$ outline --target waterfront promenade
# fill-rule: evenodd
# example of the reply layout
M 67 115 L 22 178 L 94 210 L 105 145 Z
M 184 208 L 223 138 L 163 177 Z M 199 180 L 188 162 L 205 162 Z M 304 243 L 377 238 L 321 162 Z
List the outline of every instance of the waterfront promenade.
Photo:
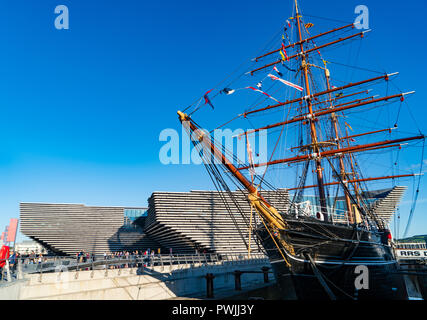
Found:
M 115 259 L 88 261 L 84 263 L 78 263 L 69 259 L 55 259 L 42 264 L 18 266 L 15 275 L 6 275 L 0 287 L 0 299 L 23 300 L 43 299 L 54 300 L 145 300 L 184 299 L 193 298 L 204 299 L 209 298 L 219 299 L 235 295 L 250 290 L 261 288 L 274 283 L 274 279 L 269 270 L 269 262 L 264 255 L 253 255 L 249 258 L 242 254 L 223 256 L 198 254 L 200 255 L 155 255 L 149 258 L 145 257 L 133 257 L 129 259 Z

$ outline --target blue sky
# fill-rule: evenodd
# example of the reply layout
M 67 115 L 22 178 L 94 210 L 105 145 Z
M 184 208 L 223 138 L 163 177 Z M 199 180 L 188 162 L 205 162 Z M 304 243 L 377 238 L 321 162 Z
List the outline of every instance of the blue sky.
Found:
M 0 230 L 4 228 L 12 217 L 19 217 L 19 202 L 83 203 L 89 205 L 145 206 L 147 197 L 155 190 L 184 191 L 213 188 L 202 166 L 165 166 L 160 163 L 158 153 L 162 143 L 158 140 L 160 131 L 166 128 L 180 129 L 175 110 L 184 108 L 215 84 L 244 60 L 253 57 L 291 15 L 292 1 L 164 1 L 157 3 L 138 1 L 5 1 L 0 4 L 0 101 L 2 113 L 0 124 Z M 306 14 L 351 22 L 355 19 L 354 8 L 361 3 L 370 9 L 370 26 L 373 30 L 365 40 L 360 65 L 376 66 L 376 70 L 397 71 L 401 73 L 395 82 L 404 91 L 417 90 L 417 95 L 411 98 L 409 104 L 421 130 L 426 133 L 424 100 L 426 67 L 423 61 L 426 50 L 425 16 L 427 7 L 426 1 L 341 1 L 337 0 L 325 1 L 305 0 L 300 3 Z M 427 234 L 427 192 L 424 181 L 410 234 Z M 70 30 L 56 30 L 54 8 L 61 4 L 68 5 L 70 16 Z M 401 230 L 405 225 L 410 205 L 404 204 L 401 210 L 402 217 Z M 332 22 L 312 17 L 315 25 Z M 210 115 L 205 115 L 200 122 L 208 121 Z

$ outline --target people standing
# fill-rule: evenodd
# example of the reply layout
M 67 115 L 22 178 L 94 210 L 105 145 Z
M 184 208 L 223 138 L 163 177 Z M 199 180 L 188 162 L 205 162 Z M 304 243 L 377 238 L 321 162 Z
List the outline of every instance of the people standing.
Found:
M 32 250 L 29 257 L 30 259 L 30 264 L 35 264 L 35 252 L 33 251 Z
M 10 269 L 13 273 L 16 267 L 16 253 L 14 252 L 11 253 L 13 254 L 9 257 L 9 261 Z

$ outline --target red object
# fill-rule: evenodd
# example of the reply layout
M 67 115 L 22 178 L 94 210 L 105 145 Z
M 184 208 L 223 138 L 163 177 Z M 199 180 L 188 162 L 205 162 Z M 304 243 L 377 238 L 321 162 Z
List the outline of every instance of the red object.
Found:
M 287 52 L 286 52 L 284 44 L 282 42 L 282 50 L 285 56 L 287 61 L 289 61 L 290 60 L 288 54 L 287 56 Z
M 6 259 L 9 259 L 9 250 L 10 252 L 9 246 L 7 246 L 3 245 L 0 250 L 0 268 L 3 268 L 6 263 Z
M 6 242 L 15 242 L 17 230 L 18 224 L 18 220 L 19 219 L 13 218 L 9 220 L 11 221 L 10 222 L 7 237 Z

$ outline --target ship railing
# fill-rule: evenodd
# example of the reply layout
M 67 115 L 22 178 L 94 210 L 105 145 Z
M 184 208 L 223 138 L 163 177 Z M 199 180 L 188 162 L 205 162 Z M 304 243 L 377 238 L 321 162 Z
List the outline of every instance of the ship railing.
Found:
M 426 243 L 424 242 L 411 242 L 413 243 L 407 242 L 402 242 L 396 241 L 395 244 L 396 248 L 405 249 L 426 249 Z
M 333 224 L 342 224 L 349 225 L 349 221 L 348 217 L 347 210 L 337 209 L 339 208 L 328 207 L 328 211 L 330 212 L 331 219 Z
M 342 224 L 349 225 L 349 223 L 348 216 L 346 214 L 338 213 L 340 214 L 334 213 L 330 216 L 332 217 L 332 222 L 335 224 Z
M 318 212 L 322 212 L 322 207 L 318 205 L 311 204 L 311 202 L 309 206 L 306 206 L 307 201 L 304 202 L 291 204 L 290 213 L 297 217 L 302 216 L 307 216 L 316 217 Z M 331 219 L 333 224 L 343 224 L 348 226 L 350 224 L 346 210 L 335 208 L 328 206 L 327 209 L 330 213 Z

